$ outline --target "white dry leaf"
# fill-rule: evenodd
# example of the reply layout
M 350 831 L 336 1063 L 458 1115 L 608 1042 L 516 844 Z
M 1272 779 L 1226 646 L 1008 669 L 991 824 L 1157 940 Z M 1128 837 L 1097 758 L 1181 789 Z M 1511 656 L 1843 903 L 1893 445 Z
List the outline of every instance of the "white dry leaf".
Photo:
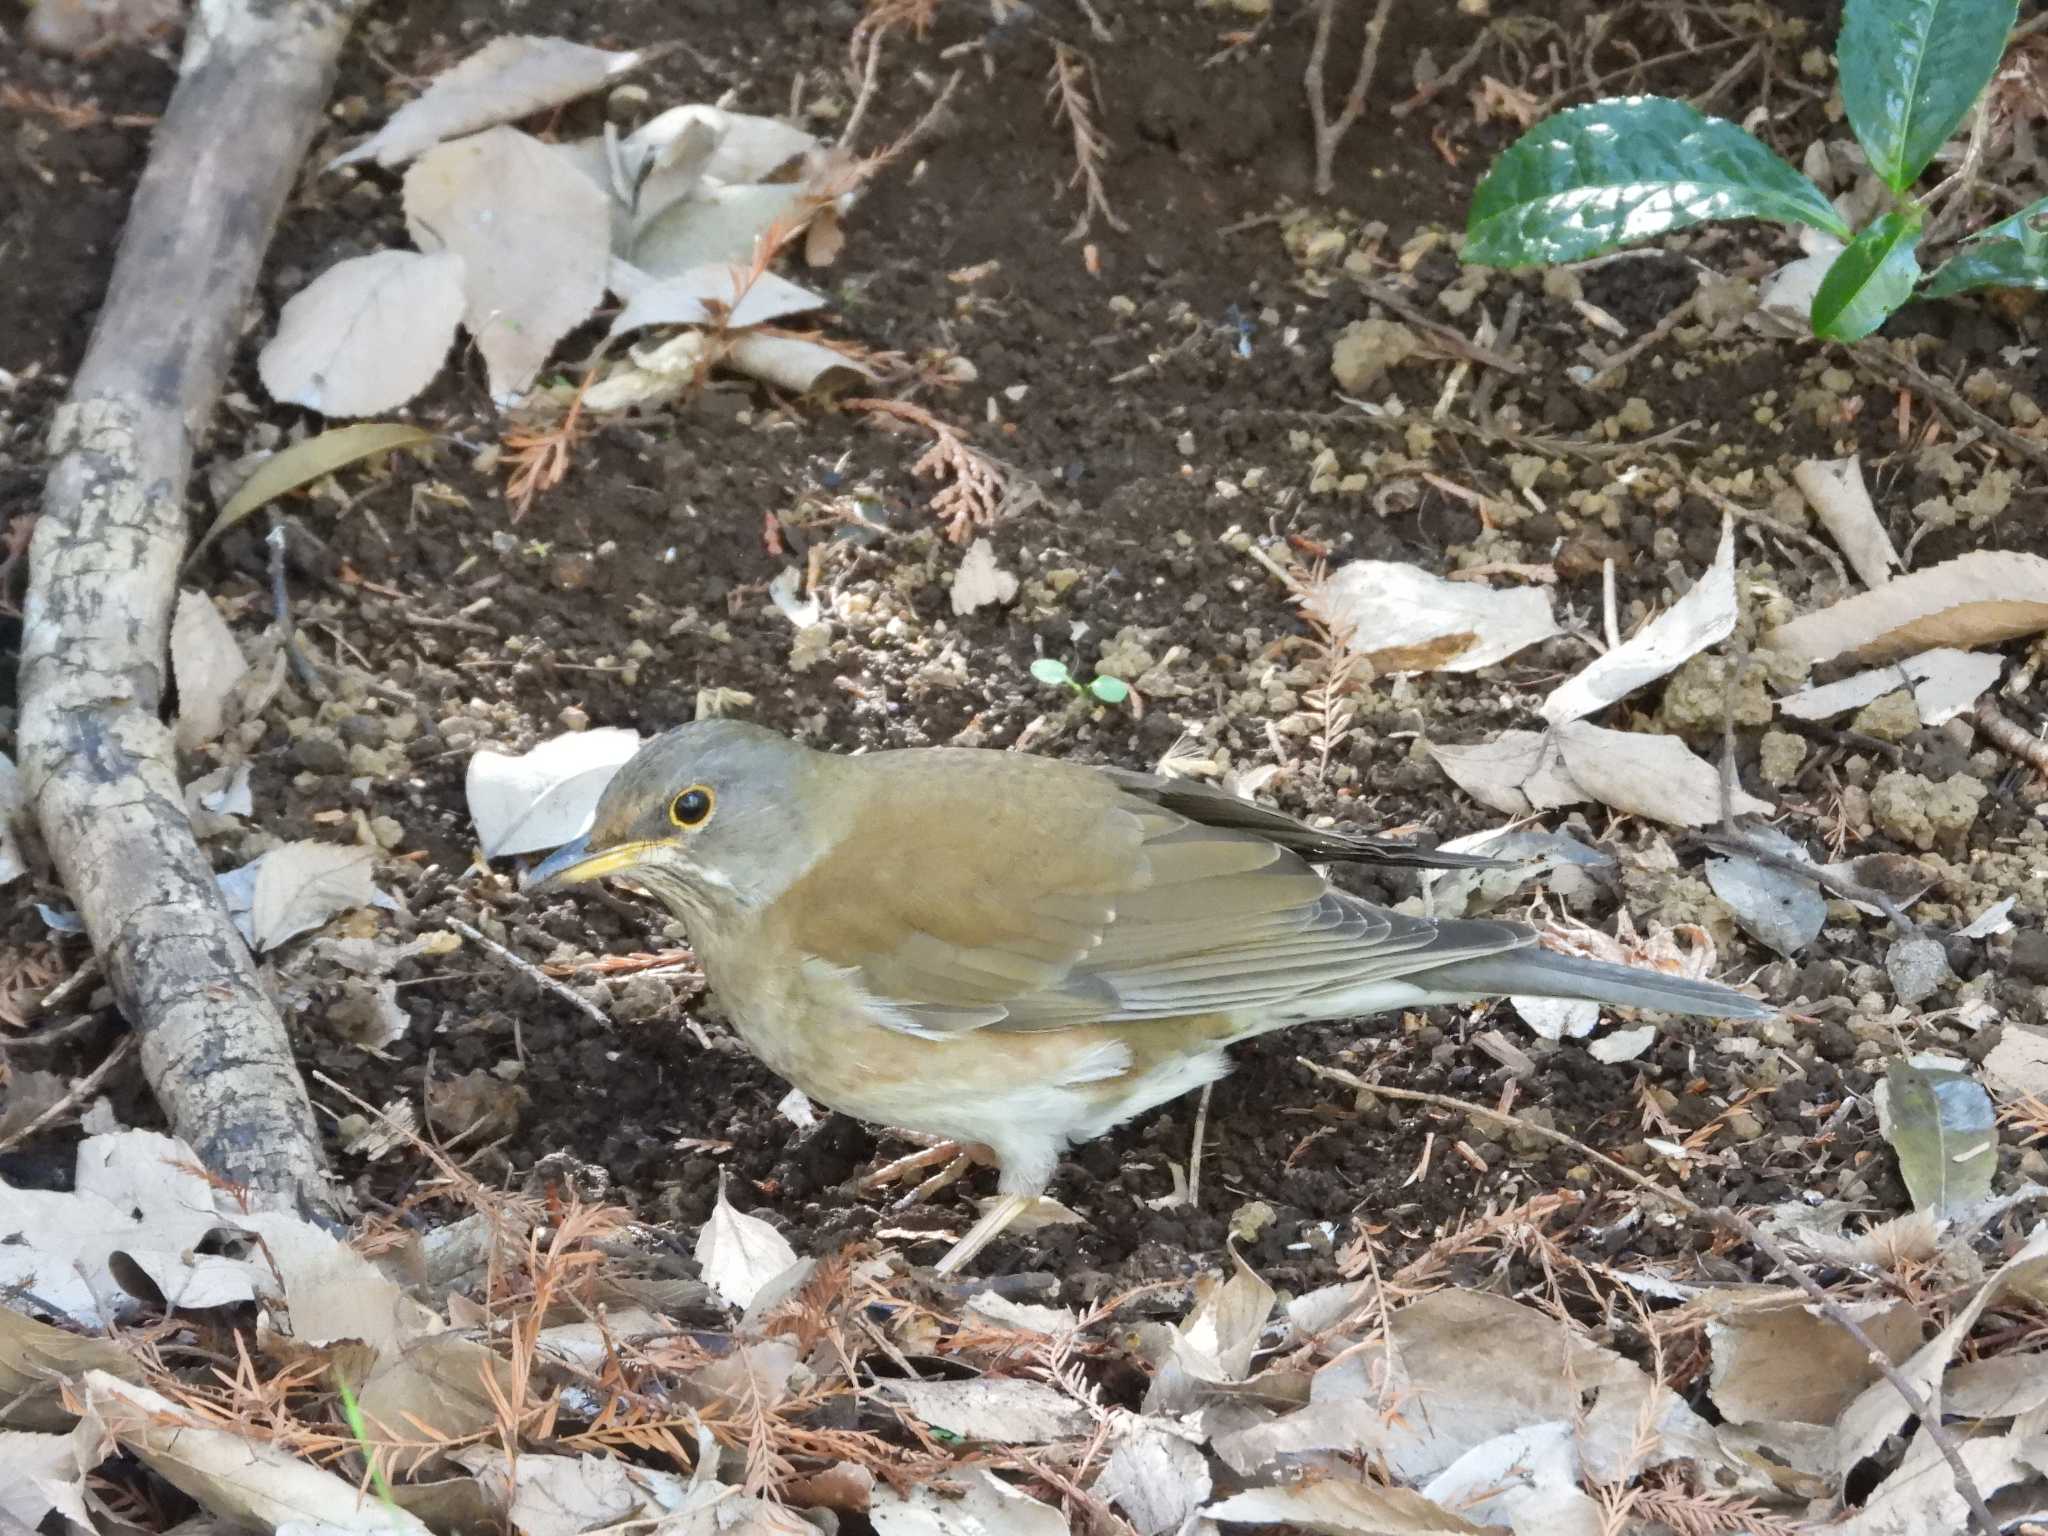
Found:
M 697 268 L 716 265 L 753 266 L 760 240 L 778 228 L 794 231 L 818 204 L 816 198 L 799 182 L 758 185 L 746 184 L 701 187 L 659 209 L 641 224 L 630 250 L 621 253 L 636 268 L 658 279 L 672 278 Z
M 82 1465 L 96 1465 L 113 1446 L 126 1450 L 213 1515 L 239 1526 L 271 1531 L 285 1524 L 310 1524 L 330 1533 L 390 1533 L 394 1536 L 431 1536 L 425 1523 L 403 1509 L 362 1495 L 354 1481 L 315 1467 L 283 1446 L 254 1433 L 244 1434 L 187 1414 L 166 1396 L 94 1370 L 83 1379 L 84 1411 L 74 1435 L 75 1454 Z
M 0 1529 L 33 1533 L 52 1510 L 60 1511 L 81 1530 L 94 1530 L 94 1523 L 84 1501 L 84 1472 L 90 1469 L 79 1467 L 72 1435 L 10 1430 L 0 1432 Z
M 801 1089 L 792 1087 L 776 1105 L 777 1112 L 800 1131 L 808 1131 L 818 1124 L 815 1110 L 811 1102 Z
M 1549 591 L 1541 586 L 1492 588 L 1479 583 L 1447 580 L 1410 565 L 1378 561 L 1353 561 L 1306 588 L 1300 600 L 1304 611 L 1382 673 L 1434 671 L 1469 672 L 1495 663 L 1559 633 Z
M 797 566 L 787 566 L 768 582 L 767 593 L 773 606 L 800 631 L 818 624 L 823 616 L 822 605 L 814 593 L 803 593 L 804 570 Z
M 226 702 L 249 667 L 230 628 L 206 594 L 186 588 L 179 593 L 171 629 L 171 666 L 180 705 L 174 735 L 178 749 L 189 752 L 217 738 L 223 728 Z
M 1740 855 L 1708 860 L 1705 873 L 1711 889 L 1729 908 L 1744 931 L 1784 956 L 1796 955 L 1817 937 L 1826 919 L 1827 903 L 1815 882 Z M 1813 862 L 1803 846 L 1774 828 L 1763 827 L 1751 834 L 1780 857 L 1809 865 Z
M 541 142 L 515 129 L 499 127 L 434 147 L 414 163 L 404 180 L 404 207 L 410 234 L 423 251 L 453 251 L 465 260 L 465 323 L 486 363 L 491 394 L 502 403 L 526 391 L 559 339 L 589 316 L 604 296 L 609 263 L 608 203 L 604 193 Z
M 1599 1506 L 1580 1489 L 1578 1461 L 1569 1422 L 1553 1421 L 1511 1431 L 1472 1448 L 1420 1490 L 1427 1498 L 1489 1528 L 1507 1527 L 1516 1536 L 1606 1536 Z
M 1793 467 L 1792 480 L 1866 586 L 1874 589 L 1888 582 L 1903 567 L 1889 534 L 1878 517 L 1864 479 L 1859 455 L 1837 460 L 1806 460 Z
M 1092 1491 L 1097 1497 L 1113 1501 L 1140 1536 L 1164 1536 L 1181 1531 L 1213 1491 L 1213 1479 L 1202 1448 L 1171 1422 L 1136 1415 L 1119 1418 L 1111 1455 Z
M 1570 777 L 1591 798 L 1615 810 L 1640 815 L 1667 825 L 1701 827 L 1721 820 L 1721 780 L 1715 767 L 1697 756 L 1677 737 L 1611 730 L 1575 720 L 1552 732 Z M 1775 807 L 1750 795 L 1736 785 L 1731 798 L 1734 815 L 1770 813 Z
M 754 272 L 734 265 L 717 264 L 694 268 L 667 279 L 651 279 L 625 262 L 614 260 L 610 282 L 615 292 L 623 282 L 633 290 L 608 333 L 614 337 L 652 325 L 720 325 L 732 331 L 763 324 L 825 307 L 825 297 L 767 271 Z
M 1715 562 L 1685 594 L 1625 642 L 1594 660 L 1589 666 L 1551 692 L 1541 707 L 1541 715 L 1553 725 L 1580 719 L 1669 674 L 1682 663 L 1732 634 L 1738 618 L 1732 519 L 1725 519 Z
M 509 755 L 485 749 L 472 755 L 465 777 L 465 800 L 486 858 L 554 849 L 588 832 L 604 788 L 641 745 L 638 732 L 624 727 L 567 732 L 543 741 L 524 754 Z
M 1273 1289 L 1232 1249 L 1233 1272 L 1228 1279 L 1203 1291 L 1187 1318 L 1178 1327 L 1174 1355 L 1181 1368 L 1197 1379 L 1214 1384 L 1240 1383 L 1249 1375 L 1251 1360 L 1276 1298 Z
M 397 1001 L 397 982 L 389 980 L 371 982 L 347 977 L 342 983 L 339 996 L 329 1003 L 320 1021 L 327 1032 L 374 1055 L 381 1055 L 384 1047 L 404 1037 L 410 1031 L 411 1019 Z
M 1757 310 L 1790 324 L 1801 334 L 1811 334 L 1811 309 L 1821 283 L 1844 248 L 1843 242 L 1817 230 L 1801 229 L 1799 239 L 1803 255 L 1786 264 L 1763 281 L 1757 292 Z
M 1914 1434 L 1897 1468 L 1867 1495 L 1862 1505 L 1846 1518 L 1826 1526 L 1830 1536 L 1927 1536 L 1970 1531 L 1975 1523 L 1943 1453 L 1922 1429 Z M 1981 1496 L 2002 1508 L 1998 1495 L 2013 1483 L 2033 1480 L 2036 1468 L 2029 1462 L 2041 1460 L 2039 1447 L 2028 1447 L 2020 1433 L 1957 1438 L 1953 1446 Z M 2026 1530 L 2025 1516 L 2000 1528 Z M 2037 1490 L 2030 1507 L 2038 1509 L 2042 1502 Z
M 1859 708 L 1891 692 L 1910 688 L 1923 726 L 1937 726 L 1970 709 L 1981 694 L 1996 682 L 2004 664 L 1998 654 L 1936 648 L 1887 666 L 1858 673 L 1833 683 L 1808 687 L 1782 698 L 1777 706 L 1784 713 L 1798 719 L 1823 720 Z
M 343 260 L 329 268 L 283 305 L 276 334 L 260 351 L 256 367 L 272 398 L 335 417 L 359 417 L 383 412 L 412 400 L 440 371 L 465 309 L 465 262 L 460 254 L 389 250 Z
M 1050 1383 L 1014 1378 L 986 1378 L 962 1381 L 924 1382 L 895 1380 L 881 1384 L 887 1395 L 924 1423 L 968 1441 L 1001 1445 L 1050 1443 L 1086 1432 L 1092 1421 L 1088 1410 Z
M 1202 1518 L 1216 1522 L 1270 1526 L 1331 1536 L 1485 1536 L 1485 1530 L 1411 1489 L 1332 1477 L 1277 1486 L 1247 1489 L 1202 1509 Z
M 2048 1031 L 2008 1021 L 2003 1027 L 1999 1041 L 1983 1058 L 1981 1068 L 1986 1082 L 2005 1098 L 2033 1097 L 2048 1098 Z
M 1013 1301 L 991 1290 L 980 1293 L 969 1300 L 967 1310 L 996 1327 L 1054 1335 L 1071 1331 L 1078 1326 L 1078 1316 L 1072 1309 Z
M 666 1332 L 668 1327 L 657 1314 L 637 1306 L 608 1306 L 602 1322 L 580 1322 L 560 1324 L 541 1329 L 535 1337 L 535 1349 L 553 1359 L 595 1374 L 601 1374 L 609 1362 L 618 1358 L 620 1341 L 644 1340 Z
M 1957 931 L 1957 937 L 1980 940 L 2013 931 L 2016 925 L 2010 920 L 2010 914 L 2017 902 L 2017 897 L 2008 896 L 1986 907 L 1968 924 Z
M 1955 1364 L 1948 1369 L 1944 1381 L 1944 1406 L 1951 1414 L 1970 1419 L 2010 1418 L 2048 1405 L 2048 1355 L 2038 1351 L 1990 1356 Z
M 1069 1536 L 1069 1525 L 1060 1511 L 1009 1486 L 985 1468 L 972 1468 L 957 1478 L 966 1491 L 959 1497 L 942 1494 L 929 1484 L 915 1485 L 908 1494 L 899 1494 L 885 1482 L 873 1488 L 867 1516 L 878 1536 Z
M 1571 778 L 1551 733 L 1510 729 L 1492 741 L 1463 746 L 1429 743 L 1430 755 L 1457 786 L 1481 804 L 1508 815 L 1525 816 L 1535 812 L 1583 803 L 1588 796 Z
M 1783 1288 L 1743 1287 L 1730 1291 L 1708 1291 L 1704 1300 L 1711 1312 L 1706 1331 L 1711 1363 L 1708 1394 L 1726 1422 L 1765 1425 L 1785 1422 L 1829 1426 L 1880 1373 L 1861 1345 L 1836 1323 L 1820 1316 L 1802 1293 Z M 1907 1358 L 1921 1342 L 1919 1315 L 1909 1301 L 1843 1301 L 1838 1303 L 1894 1364 Z
M 510 36 L 497 38 L 434 79 L 419 97 L 399 109 L 374 136 L 329 162 L 326 171 L 371 158 L 386 169 L 400 165 L 442 142 L 499 124 L 526 118 L 590 93 L 641 63 L 647 51 L 613 52 L 553 37 Z
M 666 163 L 674 164 L 673 146 L 687 139 L 693 126 L 707 127 L 713 135 L 713 147 L 699 169 L 704 178 L 723 184 L 758 183 L 771 179 L 819 147 L 820 141 L 813 135 L 776 118 L 735 112 L 714 106 L 686 105 L 661 114 L 636 131 L 630 142 L 667 145 L 662 158 Z
M 300 839 L 275 846 L 254 860 L 217 878 L 235 924 L 257 953 L 264 953 L 352 908 L 392 904 L 373 885 L 375 852 L 367 847 Z
M 458 1452 L 452 1459 L 476 1476 L 488 1507 L 496 1508 L 519 1536 L 580 1536 L 584 1532 L 631 1522 L 651 1522 L 683 1512 L 728 1490 L 712 1480 L 697 1486 L 674 1474 L 599 1455 L 569 1456 L 522 1451 L 514 1462 L 501 1450 L 477 1445 Z
M 700 1232 L 694 1253 L 703 1278 L 729 1305 L 746 1308 L 768 1283 L 800 1261 L 795 1251 L 781 1233 L 763 1219 L 737 1211 L 728 1203 L 721 1183 L 713 1213 Z
M 731 337 L 720 360 L 724 365 L 774 387 L 797 394 L 841 388 L 862 380 L 873 382 L 879 377 L 870 365 L 822 343 L 798 336 L 752 331 Z
M 986 538 L 977 538 L 968 547 L 955 574 L 950 591 L 952 609 L 956 616 L 964 616 L 991 604 L 1007 604 L 1015 598 L 1019 588 L 1018 577 L 1013 573 L 999 569 L 992 543 Z
M 2014 551 L 1978 550 L 1892 580 L 1881 587 L 1794 619 L 1769 634 L 1766 644 L 1793 657 L 1817 663 L 1843 657 L 1875 663 L 1940 647 L 1972 651 L 2048 629 L 2048 557 Z
M 1597 1026 L 1601 1011 L 1599 1002 L 1585 999 L 1515 996 L 1509 999 L 1515 1011 L 1534 1032 L 1544 1039 L 1556 1041 L 1566 1038 L 1584 1038 Z
M 1946 1325 L 1897 1369 L 1900 1375 L 1919 1392 L 1935 1415 L 1945 1411 L 1940 1386 L 1957 1349 L 1990 1305 L 2009 1290 L 2017 1288 L 2024 1294 L 2034 1294 L 2048 1277 L 2048 1222 L 2036 1226 L 2018 1252 L 1980 1286 L 1968 1302 L 1954 1311 Z M 1858 1395 L 1836 1422 L 1830 1469 L 1836 1477 L 1846 1477 L 1858 1463 L 1875 1453 L 1904 1423 L 1909 1411 L 1891 1382 L 1879 1379 Z
M 202 838 L 238 830 L 241 819 L 253 815 L 252 764 L 246 760 L 237 763 L 222 765 L 184 786 L 184 800 L 196 835 Z
M 19 838 L 19 828 L 27 813 L 19 773 L 11 757 L 0 752 L 0 888 L 26 874 L 27 868 Z
M 662 404 L 681 396 L 700 375 L 709 345 L 705 332 L 688 330 L 654 346 L 633 347 L 629 361 L 584 390 L 583 407 L 592 414 L 605 415 Z
M 1653 1044 L 1657 1034 L 1656 1026 L 1641 1025 L 1635 1027 L 1611 1031 L 1588 1045 L 1588 1052 L 1595 1060 L 1611 1065 L 1637 1059 Z

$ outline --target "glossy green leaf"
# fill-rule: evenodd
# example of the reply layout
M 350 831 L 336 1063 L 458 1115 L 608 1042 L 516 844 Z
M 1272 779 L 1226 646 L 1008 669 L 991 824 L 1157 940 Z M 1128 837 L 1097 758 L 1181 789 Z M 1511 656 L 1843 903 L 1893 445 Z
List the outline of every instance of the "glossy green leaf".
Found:
M 1916 251 L 1922 223 L 1917 208 L 1887 213 L 1864 230 L 1840 254 L 1824 276 L 1814 298 L 1811 314 L 1813 333 L 1827 339 L 1855 342 L 1878 328 L 1887 317 L 1910 298 L 1920 275 Z
M 1985 1088 L 1965 1072 L 1923 1067 L 1898 1059 L 1886 1070 L 1888 1137 L 1916 1209 L 1946 1215 L 1974 1204 L 1988 1196 L 1998 1160 L 1996 1123 L 1992 1102 Z
M 1808 225 L 1847 241 L 1852 232 L 1819 188 L 1757 140 L 1732 123 L 1706 116 L 1683 102 L 1658 97 L 1609 99 L 1560 113 L 1534 126 L 1503 153 L 1475 193 L 1469 215 L 1465 261 L 1505 266 L 1572 261 L 1705 221 L 1751 217 Z
M 1974 289 L 1989 287 L 2048 289 L 2048 242 L 2036 242 L 2031 249 L 2017 240 L 1991 240 L 1967 244 L 1931 276 L 1921 294 L 1927 298 L 1943 298 Z
M 1071 684 L 1072 680 L 1068 667 L 1062 662 L 1054 658 L 1039 658 L 1032 663 L 1029 670 L 1032 676 L 1042 683 L 1055 685 L 1060 684 Z
M 1851 126 L 1877 173 L 1898 193 L 1911 186 L 1955 130 L 1995 71 L 2016 16 L 2017 0 L 1848 0 L 1837 50 L 1843 101 Z
M 1130 692 L 1128 685 L 1122 680 L 1111 676 L 1099 676 L 1090 681 L 1089 690 L 1100 702 L 1113 705 L 1121 703 L 1128 699 Z

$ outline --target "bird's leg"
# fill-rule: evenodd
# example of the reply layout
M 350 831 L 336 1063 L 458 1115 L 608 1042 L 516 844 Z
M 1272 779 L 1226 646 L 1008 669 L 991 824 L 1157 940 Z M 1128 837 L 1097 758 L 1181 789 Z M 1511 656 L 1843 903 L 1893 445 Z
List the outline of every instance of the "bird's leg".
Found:
M 893 1209 L 903 1209 L 922 1202 L 957 1181 L 976 1165 L 994 1161 L 986 1148 L 905 1132 L 906 1138 L 924 1144 L 923 1149 L 892 1161 L 862 1178 L 858 1185 L 864 1192 L 907 1179 L 914 1173 L 937 1166 L 939 1170 L 925 1178 L 894 1203 Z
M 935 1273 L 948 1276 L 957 1273 L 984 1248 L 1030 1208 L 1038 1197 L 1028 1193 L 1014 1193 L 1001 1196 L 975 1224 L 935 1266 Z

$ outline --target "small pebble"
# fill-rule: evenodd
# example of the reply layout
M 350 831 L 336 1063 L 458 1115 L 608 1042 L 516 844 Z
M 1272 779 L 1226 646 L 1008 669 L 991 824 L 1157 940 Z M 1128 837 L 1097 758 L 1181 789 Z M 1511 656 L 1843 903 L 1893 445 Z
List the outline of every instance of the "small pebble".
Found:
M 297 762 L 310 772 L 325 775 L 342 774 L 350 769 L 349 752 L 339 733 L 331 727 L 315 725 L 304 731 L 293 744 L 293 753 Z

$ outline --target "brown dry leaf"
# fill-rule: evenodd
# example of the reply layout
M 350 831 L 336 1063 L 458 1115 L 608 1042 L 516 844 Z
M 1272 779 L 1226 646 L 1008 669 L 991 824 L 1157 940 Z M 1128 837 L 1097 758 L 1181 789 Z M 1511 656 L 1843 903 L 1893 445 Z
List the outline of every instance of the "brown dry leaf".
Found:
M 267 1439 L 203 1423 L 188 1416 L 168 1397 L 96 1370 L 84 1378 L 84 1411 L 73 1442 L 80 1465 L 95 1465 L 116 1446 L 125 1449 L 212 1514 L 241 1525 L 270 1530 L 285 1524 L 314 1524 L 336 1532 L 431 1536 L 428 1527 L 414 1516 L 361 1495 L 354 1482 L 312 1466 Z
M 728 366 L 772 386 L 798 394 L 849 387 L 860 380 L 875 381 L 880 375 L 866 363 L 824 344 L 798 336 L 749 330 L 731 338 L 720 360 Z
M 1248 1489 L 1207 1507 L 1201 1513 L 1210 1521 L 1277 1526 L 1329 1536 L 1486 1536 L 1482 1529 L 1413 1490 L 1342 1479 L 1332 1478 L 1280 1486 Z
M 1843 657 L 1874 663 L 1945 646 L 1969 651 L 2048 629 L 2048 558 L 2022 552 L 1982 550 L 1892 580 L 1878 588 L 1793 620 L 1770 633 L 1766 643 L 1773 649 L 1815 663 Z
M 965 1492 L 956 1498 L 927 1485 L 913 1487 L 908 1494 L 899 1494 L 885 1483 L 874 1487 L 870 1504 L 870 1518 L 879 1536 L 1069 1536 L 1070 1527 L 1060 1511 L 1013 1488 L 984 1468 L 974 1468 L 959 1479 Z
M 62 1406 L 57 1385 L 96 1369 L 133 1381 L 143 1377 L 143 1365 L 120 1346 L 104 1339 L 74 1334 L 36 1320 L 8 1307 L 0 1307 L 0 1426 L 24 1430 L 55 1430 L 68 1428 L 77 1417 Z
M 258 374 L 272 398 L 332 416 L 357 418 L 402 406 L 426 387 L 441 369 L 465 308 L 465 262 L 459 254 L 388 250 L 341 261 L 326 270 L 283 305 L 276 334 L 258 355 Z
M 559 339 L 589 316 L 603 297 L 610 265 L 608 196 L 547 145 L 518 130 L 499 127 L 430 149 L 409 169 L 404 182 L 404 204 L 409 232 L 423 251 L 453 251 L 465 260 L 465 322 L 487 364 L 491 393 L 502 403 L 528 388 Z
M 174 738 L 180 750 L 191 751 L 217 738 L 223 728 L 227 701 L 249 667 L 229 627 L 206 594 L 188 589 L 180 592 L 173 617 L 170 646 L 172 667 L 179 706 Z
M 1706 1328 L 1712 1363 L 1709 1396 L 1730 1423 L 1765 1424 L 1788 1422 L 1830 1426 L 1855 1397 L 1879 1376 L 1860 1345 L 1835 1323 L 1816 1314 L 1804 1293 L 1780 1288 L 1746 1288 L 1733 1294 L 1710 1294 L 1713 1315 Z M 1896 1364 L 1920 1345 L 1921 1327 L 1917 1310 L 1903 1299 L 1841 1304 Z
M 1704 826 L 1721 820 L 1721 781 L 1717 768 L 1697 756 L 1677 737 L 1611 730 L 1580 720 L 1558 727 L 1553 734 L 1568 774 L 1591 798 L 1614 809 L 1672 825 Z M 1775 807 L 1746 793 L 1737 785 L 1732 792 L 1732 809 L 1735 815 L 1769 813 Z
M 441 142 L 502 123 L 516 121 L 587 94 L 638 65 L 650 51 L 612 52 L 554 37 L 512 36 L 497 38 L 435 79 L 419 97 L 399 109 L 374 136 L 327 163 L 328 171 L 373 157 L 384 168 L 399 166 Z
M 1346 637 L 1346 648 L 1364 657 L 1382 673 L 1438 670 L 1465 672 L 1491 665 L 1560 632 L 1554 618 L 1551 593 L 1540 587 L 1491 588 L 1469 582 L 1449 581 L 1413 566 L 1381 561 L 1353 561 L 1307 587 L 1301 597 L 1302 610 L 1333 634 Z

